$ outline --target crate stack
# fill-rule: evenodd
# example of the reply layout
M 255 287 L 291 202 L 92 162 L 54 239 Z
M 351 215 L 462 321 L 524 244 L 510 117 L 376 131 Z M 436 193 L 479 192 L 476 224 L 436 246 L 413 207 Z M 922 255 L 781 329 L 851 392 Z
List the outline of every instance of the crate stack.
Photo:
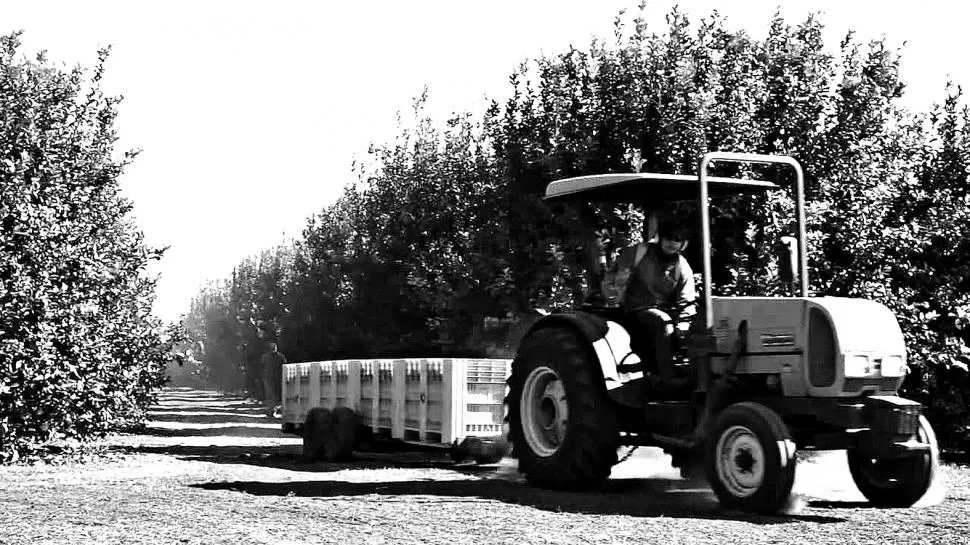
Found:
M 502 434 L 506 380 L 510 372 L 511 360 L 487 359 L 400 359 L 396 360 L 346 360 L 291 364 L 285 366 L 283 387 L 284 411 L 284 429 L 298 429 L 310 408 L 319 406 L 330 409 L 343 406 L 349 407 L 357 413 L 361 423 L 378 435 L 423 443 L 448 444 L 469 436 L 493 436 Z

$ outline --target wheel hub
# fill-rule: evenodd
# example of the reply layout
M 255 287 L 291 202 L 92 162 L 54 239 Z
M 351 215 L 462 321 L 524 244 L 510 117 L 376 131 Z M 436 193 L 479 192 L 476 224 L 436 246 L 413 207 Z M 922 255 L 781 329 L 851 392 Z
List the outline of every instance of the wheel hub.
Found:
M 716 451 L 716 468 L 719 480 L 730 493 L 737 497 L 746 497 L 755 493 L 764 482 L 765 474 L 765 452 L 757 436 L 749 429 L 743 426 L 734 426 L 725 431 L 718 440 Z
M 556 453 L 565 440 L 569 413 L 565 390 L 558 374 L 550 367 L 542 366 L 533 370 L 525 380 L 520 404 L 521 418 L 524 439 L 532 451 L 544 458 Z
M 735 466 L 743 473 L 752 473 L 755 462 L 754 458 L 748 449 L 740 449 L 737 453 L 734 460 Z

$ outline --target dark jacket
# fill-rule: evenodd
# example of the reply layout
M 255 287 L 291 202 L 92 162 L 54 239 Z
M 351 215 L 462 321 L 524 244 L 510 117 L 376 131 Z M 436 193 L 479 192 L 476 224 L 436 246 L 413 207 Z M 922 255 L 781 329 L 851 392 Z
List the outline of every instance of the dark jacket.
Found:
M 676 321 L 685 319 L 696 313 L 694 306 L 697 296 L 692 270 L 683 255 L 666 256 L 657 244 L 649 243 L 629 247 L 622 250 L 614 265 L 612 280 L 616 297 L 623 308 L 630 311 L 648 308 L 656 308 L 668 313 Z M 641 247 L 639 263 L 637 261 L 637 247 Z

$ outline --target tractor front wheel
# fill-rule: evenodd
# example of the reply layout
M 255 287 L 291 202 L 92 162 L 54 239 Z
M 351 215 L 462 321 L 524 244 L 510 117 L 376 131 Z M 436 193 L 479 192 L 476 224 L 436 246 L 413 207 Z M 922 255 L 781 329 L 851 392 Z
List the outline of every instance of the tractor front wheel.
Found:
M 508 381 L 509 393 L 507 398 L 509 430 L 515 456 L 519 458 L 519 468 L 529 482 L 545 488 L 575 490 L 587 490 L 601 486 L 610 475 L 612 466 L 617 463 L 618 423 L 591 347 L 568 327 L 552 326 L 531 333 L 522 343 L 512 366 L 512 373 Z
M 892 459 L 871 458 L 855 450 L 848 450 L 847 455 L 850 472 L 859 490 L 872 504 L 883 507 L 908 507 L 914 504 L 927 492 L 938 470 L 939 462 L 939 450 L 937 440 L 933 430 L 925 416 L 920 416 L 917 436 L 920 442 L 930 446 L 926 453 L 916 456 Z
M 709 482 L 722 505 L 729 508 L 762 513 L 775 513 L 782 509 L 789 497 L 793 485 L 795 473 L 795 446 L 787 427 L 778 415 L 768 407 L 755 403 L 746 402 L 731 405 L 719 414 L 712 427 L 707 446 L 707 473 Z

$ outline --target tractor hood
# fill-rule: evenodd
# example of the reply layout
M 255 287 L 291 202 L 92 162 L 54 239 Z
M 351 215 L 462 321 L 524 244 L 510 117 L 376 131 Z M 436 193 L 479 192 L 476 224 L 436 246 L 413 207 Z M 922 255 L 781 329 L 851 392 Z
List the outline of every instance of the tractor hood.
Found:
M 824 309 L 828 315 L 836 332 L 840 349 L 845 354 L 861 352 L 881 352 L 897 354 L 905 354 L 905 345 L 900 327 L 893 313 L 885 306 L 879 303 L 867 300 L 835 297 L 809 298 L 810 303 Z
M 737 368 L 738 374 L 779 374 L 785 395 L 836 397 L 854 396 L 865 392 L 878 393 L 893 393 L 899 388 L 907 370 L 905 342 L 896 318 L 888 308 L 881 304 L 867 300 L 835 297 L 789 298 L 745 297 L 714 297 L 713 302 L 715 324 L 712 332 L 716 342 L 716 350 L 712 354 L 712 367 L 720 373 L 729 360 L 742 320 L 747 324 L 746 349 Z

